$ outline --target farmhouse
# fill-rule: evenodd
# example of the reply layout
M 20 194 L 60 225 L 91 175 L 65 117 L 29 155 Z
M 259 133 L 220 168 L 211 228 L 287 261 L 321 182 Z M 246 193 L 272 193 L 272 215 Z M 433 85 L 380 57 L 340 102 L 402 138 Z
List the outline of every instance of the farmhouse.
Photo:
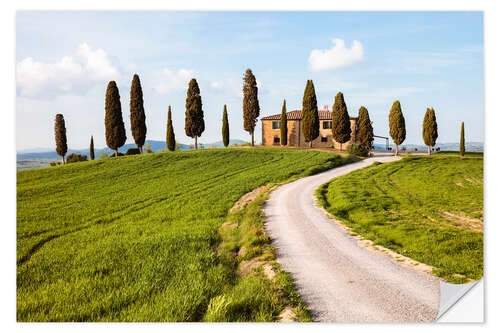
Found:
M 340 145 L 332 137 L 331 129 L 332 125 L 332 112 L 328 111 L 328 106 L 324 106 L 324 110 L 318 110 L 320 125 L 320 132 L 318 137 L 313 142 L 313 147 L 321 147 L 340 148 Z M 288 142 L 288 146 L 295 147 L 308 147 L 309 143 L 305 141 L 302 131 L 302 110 L 294 110 L 287 113 Z M 262 118 L 262 144 L 265 146 L 269 146 L 280 145 L 280 124 L 281 114 L 277 114 L 275 115 L 267 116 Z M 351 127 L 351 138 L 349 142 L 344 144 L 344 145 L 355 142 L 357 127 L 357 117 L 350 117 Z

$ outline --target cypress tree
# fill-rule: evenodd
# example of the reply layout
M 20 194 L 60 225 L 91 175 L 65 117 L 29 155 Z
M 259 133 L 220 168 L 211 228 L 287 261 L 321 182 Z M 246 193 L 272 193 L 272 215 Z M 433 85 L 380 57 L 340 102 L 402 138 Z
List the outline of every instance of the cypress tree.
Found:
M 171 114 L 171 106 L 169 106 L 168 109 L 167 131 L 166 136 L 166 145 L 168 150 L 170 151 L 174 151 L 176 147 L 175 136 L 172 123 Z
M 374 137 L 373 129 L 371 121 L 369 115 L 368 111 L 363 105 L 358 112 L 358 127 L 357 136 L 361 145 L 363 145 L 366 149 L 371 150 Z
M 280 123 L 280 130 L 281 138 L 280 143 L 281 141 L 281 146 L 287 146 L 287 123 L 286 104 L 286 100 L 284 100 L 283 103 L 281 116 Z
M 303 98 L 302 113 L 302 129 L 304 136 L 306 142 L 309 142 L 309 147 L 312 148 L 312 141 L 319 136 L 319 117 L 318 112 L 317 101 L 316 97 L 315 90 L 312 80 L 308 80 L 305 89 Z
M 431 155 L 431 148 L 435 145 L 438 134 L 437 122 L 436 121 L 435 112 L 433 108 L 427 108 L 424 118 L 423 125 L 423 138 L 424 142 L 428 147 L 428 154 Z
M 55 132 L 56 150 L 57 154 L 62 157 L 62 164 L 65 164 L 65 156 L 67 152 L 67 142 L 66 133 L 65 122 L 64 118 L 62 114 L 57 114 L 55 120 Z
M 197 139 L 201 136 L 205 128 L 202 108 L 202 104 L 199 86 L 198 85 L 196 79 L 193 78 L 189 83 L 187 94 L 186 103 L 185 126 L 185 131 L 186 135 L 190 137 L 195 139 L 195 149 L 198 149 Z
M 225 104 L 224 106 L 223 112 L 222 127 L 222 136 L 224 147 L 228 147 L 230 139 L 229 132 L 229 126 L 228 121 L 227 108 Z
M 90 146 L 89 153 L 91 160 L 94 160 L 95 156 L 94 151 L 94 147 L 93 136 L 91 136 Z
M 126 140 L 126 134 L 122 114 L 119 92 L 115 81 L 110 81 L 107 86 L 105 106 L 105 117 L 106 143 L 109 148 L 115 151 L 115 156 L 118 156 L 118 148 L 124 145 Z
M 260 110 L 258 98 L 258 90 L 257 83 L 255 77 L 250 69 L 247 69 L 245 73 L 244 79 L 243 90 L 243 109 L 244 129 L 251 134 L 251 145 L 254 146 L 254 132 L 256 123 L 260 113 Z
M 464 130 L 464 122 L 462 122 L 461 125 L 460 142 L 460 156 L 462 156 L 462 158 L 465 154 L 465 147 Z
M 143 147 L 146 137 L 147 130 L 146 125 L 146 118 L 144 110 L 143 101 L 143 96 L 142 89 L 139 77 L 137 74 L 134 74 L 131 86 L 130 95 L 130 121 L 132 134 L 135 142 L 141 153 L 143 152 L 142 145 Z
M 401 108 L 400 102 L 397 99 L 393 104 L 390 111 L 389 118 L 389 122 L 390 134 L 396 146 L 395 156 L 399 155 L 398 154 L 398 146 L 405 140 L 406 136 L 405 121 Z
M 349 116 L 342 92 L 338 92 L 335 99 L 332 111 L 332 135 L 334 140 L 340 144 L 340 150 L 342 150 L 342 144 L 349 141 L 351 137 L 351 125 Z

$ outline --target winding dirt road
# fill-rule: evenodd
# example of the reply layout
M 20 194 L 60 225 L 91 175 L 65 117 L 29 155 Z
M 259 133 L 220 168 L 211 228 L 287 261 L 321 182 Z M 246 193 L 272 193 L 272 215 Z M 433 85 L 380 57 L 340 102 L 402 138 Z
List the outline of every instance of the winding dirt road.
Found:
M 331 179 L 369 165 L 376 161 L 388 163 L 397 159 L 389 155 L 371 158 L 286 184 L 273 191 L 264 208 L 266 219 L 266 230 L 271 237 L 277 250 L 278 261 L 286 271 L 291 273 L 302 297 L 309 307 L 315 320 L 325 322 L 431 322 L 436 320 L 439 308 L 439 279 L 431 275 L 399 263 L 394 259 L 382 253 L 359 246 L 357 240 L 341 227 L 327 217 L 325 213 L 314 204 L 314 190 Z

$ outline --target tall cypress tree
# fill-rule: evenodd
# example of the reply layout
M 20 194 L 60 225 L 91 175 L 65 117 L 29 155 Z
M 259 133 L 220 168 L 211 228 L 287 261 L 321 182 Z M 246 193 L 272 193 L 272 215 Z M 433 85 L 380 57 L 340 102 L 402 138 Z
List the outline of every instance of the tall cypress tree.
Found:
M 280 142 L 281 142 L 281 146 L 287 146 L 287 133 L 288 135 L 287 128 L 287 123 L 286 104 L 286 100 L 284 100 L 283 103 L 282 107 L 282 111 L 280 121 L 280 133 L 281 137 Z
M 142 147 L 144 144 L 146 137 L 147 130 L 146 125 L 146 118 L 144 110 L 143 101 L 143 96 L 142 89 L 139 77 L 137 74 L 134 74 L 131 86 L 130 95 L 130 121 L 132 134 L 135 142 L 141 153 L 143 153 Z
M 428 154 L 431 155 L 431 148 L 435 145 L 438 134 L 438 129 L 436 119 L 435 112 L 433 108 L 427 108 L 424 118 L 423 125 L 423 138 L 424 142 L 428 147 Z
M 56 150 L 57 154 L 62 157 L 62 164 L 65 164 L 65 156 L 67 152 L 67 142 L 66 133 L 65 122 L 64 118 L 62 114 L 57 114 L 55 120 L 55 132 Z
M 389 122 L 390 134 L 396 146 L 395 156 L 399 155 L 398 154 L 398 146 L 405 140 L 406 136 L 405 121 L 401 108 L 400 102 L 397 99 L 393 104 L 390 111 L 389 118 Z
M 363 105 L 358 112 L 358 127 L 357 136 L 360 143 L 362 145 L 367 149 L 370 150 L 372 149 L 372 145 L 374 138 L 373 127 L 369 115 L 368 111 Z
M 254 132 L 257 120 L 259 116 L 260 112 L 258 97 L 258 89 L 256 79 L 251 70 L 247 69 L 245 73 L 244 79 L 243 90 L 243 109 L 244 129 L 251 134 L 251 145 L 254 146 Z
M 332 111 L 332 135 L 334 140 L 340 144 L 340 150 L 342 150 L 342 144 L 349 141 L 351 137 L 351 125 L 349 116 L 342 92 L 338 92 L 335 99 Z
M 189 83 L 189 86 L 187 92 L 186 104 L 185 125 L 185 131 L 186 135 L 190 137 L 195 139 L 195 149 L 198 149 L 197 139 L 201 136 L 205 128 L 204 117 L 202 108 L 202 104 L 199 86 L 198 85 L 196 79 L 193 78 Z
M 460 142 L 460 156 L 462 156 L 462 158 L 465 154 L 465 147 L 464 130 L 464 122 L 462 122 L 461 125 Z
M 94 144 L 93 137 L 91 134 L 91 137 L 89 153 L 91 160 L 94 160 L 95 159 L 94 148 Z
M 166 136 L 166 145 L 168 150 L 170 151 L 174 151 L 176 146 L 174 130 L 173 128 L 171 116 L 171 106 L 169 106 L 168 109 L 167 131 Z
M 308 80 L 305 89 L 303 98 L 302 113 L 302 129 L 304 136 L 306 142 L 309 142 L 309 147 L 312 148 L 312 141 L 319 136 L 319 117 L 318 112 L 317 101 L 316 97 L 315 90 L 312 80 Z
M 230 139 L 229 132 L 229 126 L 228 121 L 227 108 L 225 104 L 223 110 L 222 129 L 222 135 L 223 143 L 225 147 L 228 147 Z
M 122 114 L 119 92 L 115 81 L 110 81 L 107 86 L 105 106 L 105 127 L 106 143 L 109 148 L 115 151 L 115 156 L 118 156 L 118 148 L 124 145 L 126 141 L 126 134 Z

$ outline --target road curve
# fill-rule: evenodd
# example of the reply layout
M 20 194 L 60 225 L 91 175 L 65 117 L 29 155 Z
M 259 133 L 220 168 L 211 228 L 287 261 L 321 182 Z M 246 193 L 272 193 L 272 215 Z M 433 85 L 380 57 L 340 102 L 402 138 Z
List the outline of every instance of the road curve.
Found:
M 271 193 L 270 198 L 264 208 L 266 219 L 266 229 L 277 251 L 277 260 L 285 270 L 291 273 L 295 281 L 299 292 L 311 311 L 315 320 L 325 322 L 432 322 L 436 320 L 439 308 L 439 279 L 431 275 L 401 264 L 383 253 L 360 247 L 355 239 L 346 231 L 328 218 L 325 213 L 314 205 L 314 190 L 331 179 L 369 165 L 376 161 L 383 162 L 396 161 L 393 156 L 370 158 L 283 185 Z

